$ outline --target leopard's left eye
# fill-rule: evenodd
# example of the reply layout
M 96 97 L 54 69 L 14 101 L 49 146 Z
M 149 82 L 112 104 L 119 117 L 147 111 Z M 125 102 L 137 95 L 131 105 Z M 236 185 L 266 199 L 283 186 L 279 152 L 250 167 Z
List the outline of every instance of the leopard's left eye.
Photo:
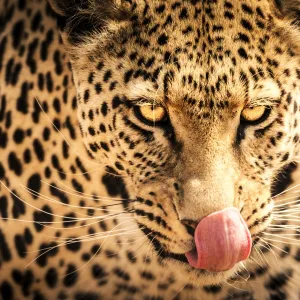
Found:
M 135 106 L 135 113 L 138 118 L 145 123 L 153 126 L 157 123 L 160 123 L 166 121 L 167 117 L 167 112 L 165 108 L 161 106 L 157 105 L 149 105 L 145 104 L 140 106 Z
M 264 106 L 257 106 L 255 107 L 247 107 L 242 111 L 241 116 L 241 122 L 249 123 L 249 124 L 253 123 L 257 124 L 262 122 L 265 120 L 266 120 L 270 113 L 271 109 Z

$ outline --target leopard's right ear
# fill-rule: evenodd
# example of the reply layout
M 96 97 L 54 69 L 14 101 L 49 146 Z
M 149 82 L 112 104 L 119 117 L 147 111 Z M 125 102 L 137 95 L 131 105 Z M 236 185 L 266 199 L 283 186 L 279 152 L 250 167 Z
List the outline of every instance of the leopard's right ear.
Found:
M 129 19 L 129 13 L 127 8 L 121 4 L 122 0 L 48 0 L 49 3 L 52 9 L 55 13 L 57 17 L 58 28 L 61 30 L 64 42 L 70 45 L 81 43 L 84 39 L 95 32 L 99 34 L 104 31 L 111 22 L 121 22 Z
M 291 20 L 293 24 L 299 26 L 300 28 L 300 0 L 274 0 L 276 6 L 280 14 L 280 16 L 288 20 Z
M 76 2 L 69 0 L 60 1 L 58 0 L 48 0 L 49 3 L 54 12 L 58 15 L 62 16 L 66 16 L 71 12 L 69 11 L 80 5 L 82 4 L 80 3 L 76 4 Z

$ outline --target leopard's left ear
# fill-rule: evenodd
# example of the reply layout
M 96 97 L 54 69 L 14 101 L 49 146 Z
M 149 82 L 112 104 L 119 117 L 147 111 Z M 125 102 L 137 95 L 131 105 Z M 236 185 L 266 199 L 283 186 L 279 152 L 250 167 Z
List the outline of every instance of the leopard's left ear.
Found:
M 95 32 L 96 32 L 100 35 L 108 28 L 110 23 L 117 23 L 128 20 L 129 16 L 129 12 L 124 5 L 122 5 L 123 0 L 48 0 L 49 3 L 57 18 L 57 22 L 60 30 L 61 30 L 64 42 L 70 45 L 78 45 L 87 37 Z
M 278 9 L 280 14 L 283 18 L 291 20 L 292 24 L 296 25 L 300 27 L 300 0 L 274 0 L 277 8 Z

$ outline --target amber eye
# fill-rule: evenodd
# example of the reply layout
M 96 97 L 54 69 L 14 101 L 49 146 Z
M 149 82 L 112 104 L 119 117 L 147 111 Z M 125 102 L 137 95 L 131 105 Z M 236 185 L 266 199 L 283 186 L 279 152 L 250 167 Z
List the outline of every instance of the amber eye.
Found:
M 167 117 L 167 113 L 165 108 L 161 106 L 155 105 L 143 105 L 139 106 L 135 106 L 135 112 L 138 118 L 142 121 L 148 124 L 153 126 L 157 123 L 160 123 L 166 121 Z
M 254 107 L 247 107 L 242 111 L 241 116 L 241 121 L 249 123 L 257 123 L 255 124 L 262 122 L 268 117 L 270 113 L 270 109 L 265 107 L 266 106 L 258 106 Z

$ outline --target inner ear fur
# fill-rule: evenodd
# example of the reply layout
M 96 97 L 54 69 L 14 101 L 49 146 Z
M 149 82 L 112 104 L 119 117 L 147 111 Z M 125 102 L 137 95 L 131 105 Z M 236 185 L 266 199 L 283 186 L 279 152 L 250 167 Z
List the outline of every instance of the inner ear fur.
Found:
M 300 0 L 274 0 L 275 2 L 275 4 L 282 18 L 289 19 L 295 24 L 299 26 L 300 28 Z

